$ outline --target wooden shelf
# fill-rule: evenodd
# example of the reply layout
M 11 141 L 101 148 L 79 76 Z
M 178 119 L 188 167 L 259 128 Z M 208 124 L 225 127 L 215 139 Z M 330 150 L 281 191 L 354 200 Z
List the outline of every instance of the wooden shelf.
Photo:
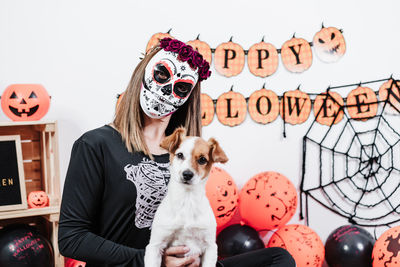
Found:
M 31 209 L 21 210 L 8 211 L 0 212 L 0 220 L 7 219 L 19 218 L 26 217 L 37 216 L 59 214 L 60 207 L 58 206 L 54 206 L 52 207 L 48 207 Z

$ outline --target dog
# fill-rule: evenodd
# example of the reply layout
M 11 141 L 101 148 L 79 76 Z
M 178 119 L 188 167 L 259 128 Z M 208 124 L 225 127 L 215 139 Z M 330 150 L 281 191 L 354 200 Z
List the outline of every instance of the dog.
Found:
M 168 191 L 157 210 L 154 217 L 149 244 L 146 246 L 144 262 L 146 267 L 160 267 L 162 263 L 162 258 L 164 250 L 173 246 L 186 246 L 191 250 L 183 256 L 200 255 L 201 267 L 215 267 L 217 260 L 216 227 L 217 225 L 213 212 L 206 194 L 206 182 L 213 163 L 219 162 L 224 163 L 228 161 L 227 156 L 215 139 L 211 138 L 207 141 L 199 137 L 187 136 L 184 128 L 180 127 L 162 141 L 159 146 L 169 151 L 170 155 L 170 169 L 171 177 L 168 186 Z

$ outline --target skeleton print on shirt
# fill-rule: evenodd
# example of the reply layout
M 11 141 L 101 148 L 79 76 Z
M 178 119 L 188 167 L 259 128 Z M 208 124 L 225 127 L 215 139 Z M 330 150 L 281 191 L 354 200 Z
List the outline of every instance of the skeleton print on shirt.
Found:
M 142 161 L 136 165 L 127 164 L 124 168 L 126 174 L 126 178 L 135 184 L 137 191 L 135 219 L 135 226 L 138 228 L 144 228 L 151 227 L 155 213 L 162 200 L 165 196 L 167 191 L 167 186 L 170 178 L 169 163 L 159 163 L 145 157 L 143 157 Z

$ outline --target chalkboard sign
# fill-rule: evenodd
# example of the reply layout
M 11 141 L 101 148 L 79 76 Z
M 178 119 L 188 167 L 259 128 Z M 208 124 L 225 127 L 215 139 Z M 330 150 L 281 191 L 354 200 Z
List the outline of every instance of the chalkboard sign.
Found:
M 0 136 L 0 211 L 24 209 L 27 209 L 26 197 L 26 193 L 22 154 L 20 135 L 11 135 L 9 136 Z

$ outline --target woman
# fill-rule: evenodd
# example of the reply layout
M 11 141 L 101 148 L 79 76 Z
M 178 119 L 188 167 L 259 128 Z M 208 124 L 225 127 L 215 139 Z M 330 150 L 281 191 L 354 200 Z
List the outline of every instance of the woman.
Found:
M 87 266 L 127 266 L 136 267 L 143 266 L 144 249 L 149 241 L 152 220 L 156 210 L 165 194 L 170 175 L 168 170 L 169 162 L 169 153 L 158 146 L 164 137 L 172 133 L 176 127 L 184 125 L 189 135 L 201 136 L 200 91 L 200 82 L 210 76 L 209 65 L 199 54 L 190 47 L 179 41 L 166 38 L 160 41 L 160 45 L 147 54 L 134 71 L 130 82 L 117 108 L 115 119 L 113 123 L 88 132 L 81 136 L 74 144 L 64 186 L 61 208 L 58 238 L 61 255 L 87 262 Z M 163 265 L 167 267 L 190 266 L 200 266 L 199 256 L 180 257 L 187 252 L 186 247 L 171 247 L 164 252 Z M 263 258 L 265 263 L 276 263 L 280 266 L 293 266 L 293 260 L 287 252 L 281 249 L 260 251 L 258 256 L 246 258 L 243 266 L 249 266 L 249 259 L 256 260 Z M 219 263 L 222 266 L 236 266 L 242 257 L 230 263 L 228 259 Z

